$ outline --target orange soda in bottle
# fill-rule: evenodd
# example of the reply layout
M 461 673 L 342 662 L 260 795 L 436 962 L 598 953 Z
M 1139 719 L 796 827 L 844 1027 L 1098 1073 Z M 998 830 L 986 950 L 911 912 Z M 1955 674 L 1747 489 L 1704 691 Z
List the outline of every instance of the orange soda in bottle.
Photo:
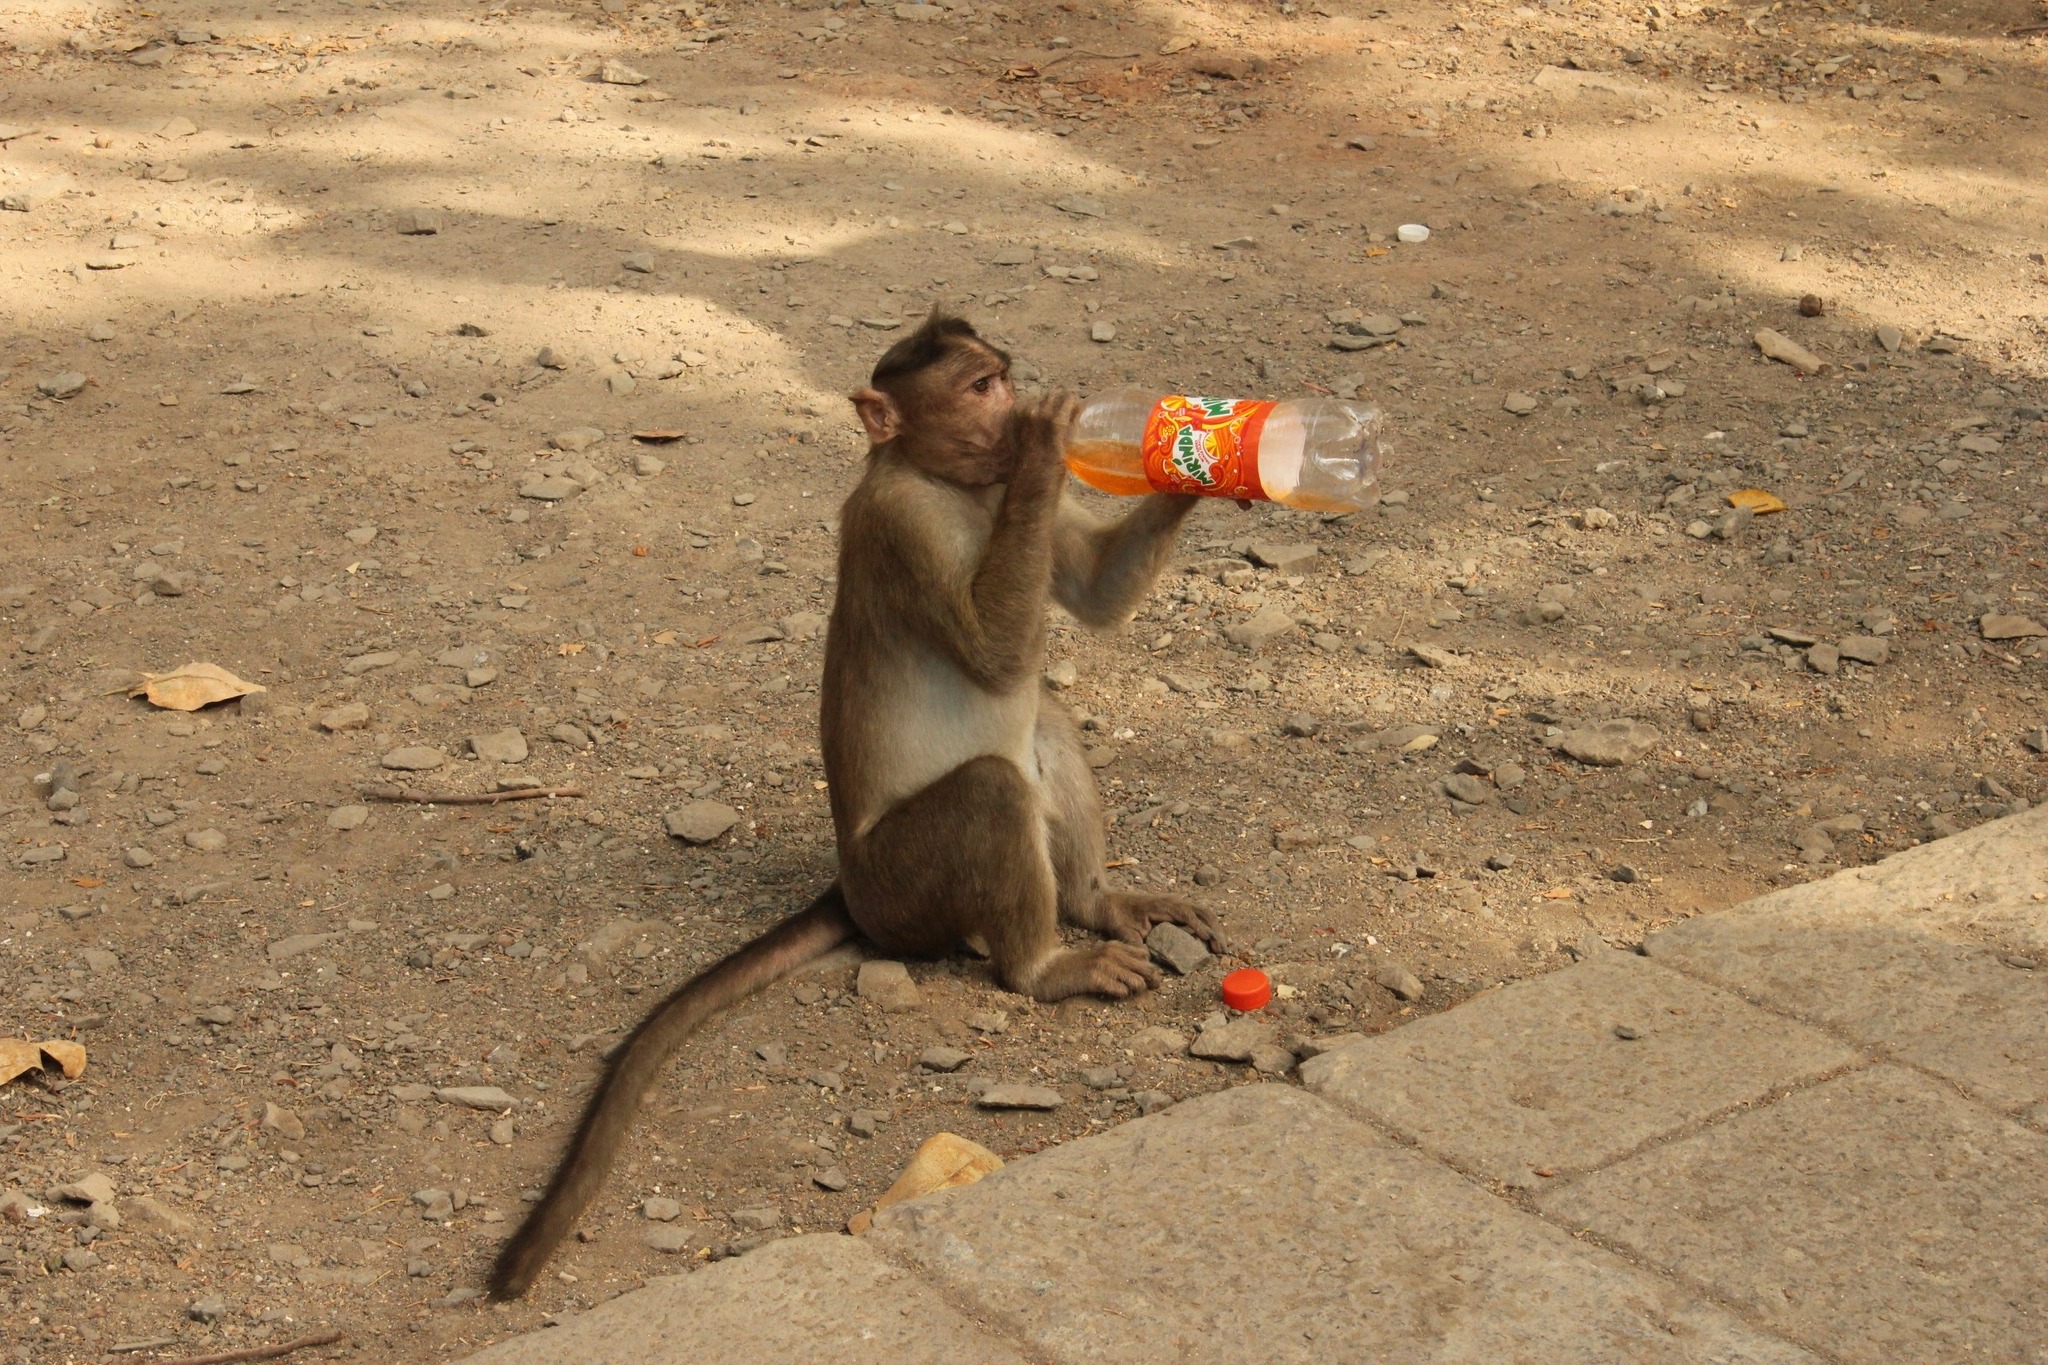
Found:
M 1333 398 L 1267 401 L 1157 394 L 1144 388 L 1126 386 L 1087 401 L 1080 414 L 1066 459 L 1072 472 L 1089 485 L 1116 495 L 1172 492 L 1242 499 L 1266 499 L 1303 510 L 1351 513 L 1370 504 L 1382 454 L 1386 420 L 1377 408 Z

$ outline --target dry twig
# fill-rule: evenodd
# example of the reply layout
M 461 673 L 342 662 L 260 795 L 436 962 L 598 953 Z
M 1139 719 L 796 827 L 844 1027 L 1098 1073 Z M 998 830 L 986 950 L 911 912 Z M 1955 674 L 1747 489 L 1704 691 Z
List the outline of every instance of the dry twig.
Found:
M 198 1356 L 182 1357 L 161 1363 L 164 1365 L 228 1365 L 232 1362 L 256 1361 L 274 1359 L 303 1349 L 336 1343 L 344 1339 L 347 1334 L 340 1330 L 331 1330 L 280 1343 L 246 1348 Z
M 561 797 L 584 797 L 583 789 L 576 787 L 535 787 L 476 794 L 440 794 L 392 785 L 378 785 L 363 789 L 362 796 L 367 799 L 384 801 L 450 805 L 493 805 L 508 801 Z

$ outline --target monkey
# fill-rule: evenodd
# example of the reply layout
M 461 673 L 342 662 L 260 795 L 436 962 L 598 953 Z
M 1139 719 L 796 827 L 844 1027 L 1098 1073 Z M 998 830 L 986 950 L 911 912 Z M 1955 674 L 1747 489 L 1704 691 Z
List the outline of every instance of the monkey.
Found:
M 635 1112 L 679 1044 L 710 1017 L 856 937 L 891 955 L 930 957 L 966 940 L 985 953 L 1002 985 L 1043 1002 L 1085 993 L 1120 999 L 1159 983 L 1143 941 L 1154 925 L 1171 921 L 1219 948 L 1222 936 L 1208 910 L 1182 899 L 1104 886 L 1105 839 L 1098 793 L 1072 717 L 1040 682 L 1050 600 L 1093 629 L 1125 623 L 1157 580 L 1195 497 L 1154 493 L 1117 520 L 1103 521 L 1066 499 L 1064 454 L 1081 404 L 1069 393 L 1017 401 L 1009 356 L 962 319 L 936 310 L 917 329 L 888 348 L 851 402 L 870 443 L 865 471 L 841 509 L 837 590 L 827 627 L 820 693 L 821 748 L 839 857 L 838 878 L 802 910 L 679 987 L 646 1016 L 612 1057 L 543 1196 L 499 1253 L 487 1283 L 494 1300 L 522 1297 L 604 1180 Z M 1101 942 L 1065 946 L 1061 923 L 1099 934 Z

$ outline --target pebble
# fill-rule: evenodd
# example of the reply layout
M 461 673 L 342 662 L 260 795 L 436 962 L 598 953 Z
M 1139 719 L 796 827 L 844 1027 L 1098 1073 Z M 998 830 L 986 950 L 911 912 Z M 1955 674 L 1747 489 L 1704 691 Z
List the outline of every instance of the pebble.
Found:
M 1904 346 L 1904 333 L 1897 327 L 1887 323 L 1876 328 L 1875 336 L 1882 349 L 1889 353 L 1896 353 Z
M 266 1100 L 260 1122 L 260 1127 L 290 1141 L 302 1141 L 306 1133 L 303 1121 L 296 1112 Z
M 1320 722 L 1313 714 L 1305 712 L 1296 712 L 1288 715 L 1282 722 L 1282 733 L 1290 737 L 1305 738 L 1312 738 L 1320 732 Z
M 1983 639 L 1995 641 L 2048 636 L 2048 627 L 2033 618 L 2012 614 L 1988 613 L 1979 618 L 1979 629 Z
M 640 1210 L 642 1217 L 650 1221 L 666 1223 L 674 1221 L 680 1217 L 683 1211 L 681 1203 L 673 1198 L 662 1196 L 654 1196 L 641 1201 Z
M 615 59 L 607 59 L 600 68 L 598 74 L 601 81 L 608 84 L 636 86 L 645 84 L 649 79 L 646 75 L 622 61 Z
M 705 1241 L 695 1227 L 681 1227 L 665 1224 L 659 1224 L 643 1232 L 642 1240 L 645 1245 L 654 1250 L 666 1254 L 677 1254 L 696 1251 Z
M 517 1106 L 517 1100 L 498 1086 L 461 1086 L 436 1088 L 434 1096 L 442 1102 L 475 1109 L 501 1113 Z
M 988 1087 L 974 1101 L 978 1108 L 989 1110 L 1013 1110 L 1050 1111 L 1058 1109 L 1064 1102 L 1064 1097 L 1056 1090 L 1046 1087 L 1015 1083 L 1000 1083 Z
M 1114 325 L 1106 320 L 1097 320 L 1090 325 L 1090 339 L 1097 343 L 1106 343 L 1113 342 L 1116 338 L 1117 333 Z
M 1592 766 L 1621 766 L 1639 759 L 1655 747 L 1660 735 L 1653 727 L 1634 719 L 1612 719 L 1569 731 L 1560 738 L 1559 747 L 1572 758 Z
M 126 867 L 139 870 L 153 865 L 156 860 L 155 855 L 144 847 L 130 847 L 124 851 L 123 862 Z
M 385 753 L 379 760 L 381 767 L 390 770 L 411 772 L 435 770 L 447 763 L 447 755 L 432 746 L 403 746 Z
M 479 760 L 503 764 L 523 763 L 529 757 L 529 747 L 523 734 L 516 728 L 507 728 L 494 732 L 470 736 L 467 741 L 470 750 Z
M 88 381 L 85 374 L 77 372 L 64 372 L 38 382 L 37 389 L 43 396 L 55 399 L 67 399 L 75 396 L 83 390 Z
M 333 708 L 323 713 L 318 722 L 321 728 L 331 733 L 364 728 L 368 722 L 370 714 L 368 706 L 357 701 Z
M 1259 1018 L 1248 1016 L 1202 1030 L 1188 1047 L 1189 1055 L 1206 1060 L 1243 1063 L 1250 1061 L 1255 1050 L 1271 1043 L 1273 1039 L 1273 1027 Z
M 1386 962 L 1375 971 L 1374 978 L 1375 982 L 1402 1000 L 1411 1002 L 1421 999 L 1425 992 L 1424 984 L 1413 972 L 1397 962 Z
M 971 1054 L 961 1049 L 940 1045 L 925 1049 L 919 1058 L 919 1065 L 929 1071 L 948 1073 L 955 1072 L 970 1059 Z
M 219 852 L 226 847 L 227 839 L 223 833 L 213 828 L 186 833 L 183 842 L 191 849 L 205 853 Z
M 1185 976 L 1196 972 L 1213 960 L 1213 954 L 1204 943 L 1179 925 L 1169 922 L 1162 922 L 1153 926 L 1146 939 L 1146 946 L 1157 959 L 1177 974 Z
M 357 804 L 351 804 L 338 807 L 329 812 L 325 822 L 329 828 L 342 831 L 350 831 L 361 827 L 367 822 L 370 812 L 368 806 Z
M 667 813 L 662 817 L 667 834 L 692 844 L 708 844 L 723 836 L 741 820 L 741 813 L 731 806 L 708 800 L 699 800 Z
M 1839 647 L 1821 642 L 1808 648 L 1805 654 L 1805 661 L 1814 671 L 1827 676 L 1833 676 L 1838 672 L 1841 656 Z
M 1277 637 L 1292 630 L 1296 624 L 1295 617 L 1276 605 L 1266 604 L 1243 621 L 1224 627 L 1223 634 L 1230 643 L 1256 651 Z
M 1538 402 L 1536 398 L 1524 392 L 1510 392 L 1504 398 L 1502 404 L 1503 409 L 1512 414 L 1520 416 L 1530 415 L 1537 410 Z
M 414 236 L 437 235 L 442 231 L 445 223 L 444 215 L 436 209 L 410 209 L 400 211 L 392 221 L 397 234 Z
M 871 1001 L 885 1013 L 905 1013 L 917 1010 L 922 1004 L 922 994 L 903 963 L 878 959 L 862 963 L 856 976 L 856 993 L 860 998 Z
M 811 1177 L 813 1184 L 829 1192 L 841 1192 L 848 1188 L 851 1182 L 849 1175 L 842 1167 L 832 1166 L 814 1172 Z
M 1850 636 L 1841 640 L 1836 647 L 1840 657 L 1871 665 L 1882 665 L 1889 661 L 1890 644 L 1887 640 L 1874 636 Z
M 1486 804 L 1493 799 L 1494 789 L 1478 777 L 1462 773 L 1454 773 L 1443 779 L 1442 785 L 1445 793 L 1455 800 L 1474 806 Z

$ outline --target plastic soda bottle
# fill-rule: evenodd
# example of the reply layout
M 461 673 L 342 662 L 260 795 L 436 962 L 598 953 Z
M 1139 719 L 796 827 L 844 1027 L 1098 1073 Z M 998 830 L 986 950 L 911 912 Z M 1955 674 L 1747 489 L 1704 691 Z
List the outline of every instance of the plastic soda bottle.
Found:
M 1377 408 L 1330 398 L 1270 401 L 1168 395 L 1133 387 L 1114 390 L 1088 401 L 1080 414 L 1067 458 L 1071 471 L 1086 483 L 1111 494 L 1132 495 L 1161 491 L 1243 499 L 1268 499 L 1300 510 L 1354 512 L 1368 505 L 1382 455 L 1385 421 Z

